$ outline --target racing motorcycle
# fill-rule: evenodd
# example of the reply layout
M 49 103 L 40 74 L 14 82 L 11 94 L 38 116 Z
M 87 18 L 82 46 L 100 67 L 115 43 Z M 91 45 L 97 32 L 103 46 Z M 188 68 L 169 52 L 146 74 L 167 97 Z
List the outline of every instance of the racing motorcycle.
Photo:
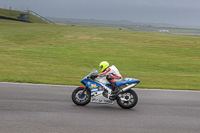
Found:
M 119 90 L 114 99 L 113 100 L 113 96 L 111 99 L 111 95 L 113 88 L 105 77 L 98 77 L 94 79 L 91 78 L 91 75 L 96 74 L 98 74 L 98 71 L 94 69 L 93 71 L 83 78 L 81 82 L 84 86 L 80 86 L 73 91 L 72 96 L 72 101 L 77 105 L 83 106 L 88 104 L 89 102 L 107 104 L 114 104 L 115 99 L 116 100 L 118 105 L 123 108 L 125 109 L 129 109 L 133 107 L 137 104 L 138 98 L 138 97 L 134 90 L 130 89 L 132 88 L 136 86 L 136 85 L 140 83 L 140 80 L 131 78 L 126 78 L 122 81 L 118 82 L 116 82 L 117 87 Z

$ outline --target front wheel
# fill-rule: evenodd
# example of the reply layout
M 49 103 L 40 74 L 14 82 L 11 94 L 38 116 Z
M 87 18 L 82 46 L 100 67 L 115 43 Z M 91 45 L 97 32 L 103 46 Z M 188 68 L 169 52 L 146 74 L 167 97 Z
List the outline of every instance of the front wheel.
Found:
M 134 91 L 130 89 L 131 90 L 129 90 L 118 95 L 118 97 L 117 102 L 119 106 L 125 109 L 129 109 L 133 107 L 137 104 L 138 98 L 137 94 L 134 92 L 136 91 Z
M 75 89 L 72 94 L 72 101 L 77 105 L 83 106 L 89 103 L 91 98 L 91 94 L 89 90 L 88 89 L 83 93 L 85 94 L 82 93 L 84 89 L 84 88 L 79 87 Z

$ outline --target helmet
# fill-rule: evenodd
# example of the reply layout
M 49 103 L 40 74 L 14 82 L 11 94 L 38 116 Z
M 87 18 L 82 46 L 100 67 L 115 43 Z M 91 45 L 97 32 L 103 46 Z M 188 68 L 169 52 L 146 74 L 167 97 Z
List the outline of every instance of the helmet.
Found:
M 109 63 L 107 61 L 103 61 L 99 64 L 99 68 L 101 71 L 102 73 L 108 66 L 109 68 Z

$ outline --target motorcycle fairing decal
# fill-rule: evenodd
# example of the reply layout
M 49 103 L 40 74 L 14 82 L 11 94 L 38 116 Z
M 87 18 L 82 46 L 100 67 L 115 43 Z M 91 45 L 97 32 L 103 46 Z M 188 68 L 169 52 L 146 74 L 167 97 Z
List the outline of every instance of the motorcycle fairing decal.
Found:
M 94 88 L 96 89 L 90 89 L 91 92 L 97 92 L 98 90 L 98 88 Z
M 92 95 L 91 100 L 91 102 L 96 103 L 109 104 L 113 104 L 114 102 L 115 101 L 111 101 L 111 100 L 107 98 L 102 95 L 102 92 L 94 92 L 90 95 Z
M 116 83 L 117 86 L 124 85 L 124 84 L 128 84 L 140 82 L 140 80 L 131 78 L 125 78 L 123 81 L 117 82 Z
M 95 85 L 97 84 L 92 84 L 90 88 L 89 86 L 90 89 L 99 87 Z
M 99 91 L 103 91 L 103 87 L 101 86 L 99 86 L 98 89 Z
M 98 103 L 109 104 L 113 104 L 115 102 L 110 100 L 105 100 L 99 99 L 93 98 L 95 99 L 91 99 L 91 102 L 94 103 Z
M 140 82 L 140 80 L 131 78 L 125 78 L 124 81 L 126 81 L 129 85 L 131 83 L 135 83 Z
M 103 89 L 102 85 L 96 82 L 92 81 L 87 81 L 85 82 L 87 87 L 89 88 L 91 92 L 97 92 L 98 91 L 100 86 L 102 87 L 102 91 Z
M 98 91 L 100 86 L 102 87 L 102 90 L 101 91 L 105 90 L 104 89 L 104 87 L 100 84 L 96 82 L 92 81 L 88 79 L 83 79 L 81 82 L 87 86 L 91 92 L 97 92 Z

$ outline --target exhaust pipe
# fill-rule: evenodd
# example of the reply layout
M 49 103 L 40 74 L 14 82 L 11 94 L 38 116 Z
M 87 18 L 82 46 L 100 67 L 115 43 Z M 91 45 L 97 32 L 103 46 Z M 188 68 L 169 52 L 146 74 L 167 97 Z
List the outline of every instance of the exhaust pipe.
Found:
M 134 84 L 134 83 L 130 85 L 129 85 L 118 92 L 117 95 L 130 89 L 131 88 L 136 86 L 138 84 Z

